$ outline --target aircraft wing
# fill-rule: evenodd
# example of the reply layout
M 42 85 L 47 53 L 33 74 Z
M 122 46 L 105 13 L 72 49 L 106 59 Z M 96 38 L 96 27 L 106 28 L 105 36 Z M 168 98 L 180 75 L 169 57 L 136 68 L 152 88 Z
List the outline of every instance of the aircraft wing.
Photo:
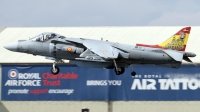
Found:
M 119 52 L 117 49 L 106 43 L 98 41 L 94 41 L 88 40 L 90 41 L 86 41 L 82 44 L 93 52 L 101 57 L 108 59 L 114 59 L 118 58 Z
M 119 50 L 118 50 L 107 43 L 103 41 L 90 40 L 86 39 L 78 38 L 69 38 L 64 40 L 74 43 L 83 44 L 86 48 L 90 50 L 99 56 L 104 58 L 107 59 L 114 59 L 118 58 L 119 52 Z

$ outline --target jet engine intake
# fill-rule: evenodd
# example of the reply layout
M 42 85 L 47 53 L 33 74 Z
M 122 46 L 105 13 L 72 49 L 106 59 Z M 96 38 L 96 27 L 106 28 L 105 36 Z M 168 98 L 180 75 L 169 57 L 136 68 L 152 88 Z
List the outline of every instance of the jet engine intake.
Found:
M 68 52 L 79 54 L 80 54 L 84 52 L 84 49 L 82 48 L 71 46 L 66 46 L 68 47 L 63 47 L 62 50 Z

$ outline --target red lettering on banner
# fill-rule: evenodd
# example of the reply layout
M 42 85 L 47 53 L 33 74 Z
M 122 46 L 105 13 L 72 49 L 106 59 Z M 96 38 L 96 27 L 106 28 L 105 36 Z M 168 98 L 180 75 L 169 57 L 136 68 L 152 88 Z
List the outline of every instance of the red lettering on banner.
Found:
M 58 75 L 53 75 L 48 72 L 46 72 L 42 74 L 42 78 L 45 79 L 77 79 L 78 78 L 78 74 L 74 73 L 75 72 L 69 73 L 69 72 L 65 74 L 61 73 L 57 74 Z
M 36 95 L 48 93 L 48 89 L 34 89 L 36 90 L 32 90 L 28 91 L 31 93 L 29 94 L 35 94 Z
M 42 80 L 44 86 L 60 86 L 61 84 L 60 85 L 60 80 L 54 81 Z

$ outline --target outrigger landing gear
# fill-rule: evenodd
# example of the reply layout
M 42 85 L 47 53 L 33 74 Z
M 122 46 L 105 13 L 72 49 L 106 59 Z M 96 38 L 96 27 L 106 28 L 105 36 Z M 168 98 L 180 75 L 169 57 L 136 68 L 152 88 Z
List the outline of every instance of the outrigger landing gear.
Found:
M 60 70 L 58 66 L 56 66 L 56 62 L 54 62 L 52 68 L 51 69 L 51 73 L 55 75 L 57 75 L 58 74 Z
M 125 72 L 125 68 L 121 67 L 117 67 L 116 61 L 114 60 L 113 60 L 115 67 L 115 71 L 116 75 L 120 75 L 124 73 Z
M 133 66 L 131 65 L 130 65 L 132 71 L 131 74 L 133 76 L 137 75 L 135 74 L 137 73 L 133 70 Z

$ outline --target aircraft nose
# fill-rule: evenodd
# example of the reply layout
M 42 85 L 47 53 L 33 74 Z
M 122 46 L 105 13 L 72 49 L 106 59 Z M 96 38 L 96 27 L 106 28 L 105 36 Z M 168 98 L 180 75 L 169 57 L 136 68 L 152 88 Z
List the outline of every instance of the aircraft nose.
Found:
M 4 49 L 5 48 L 11 51 L 17 51 L 18 43 L 19 42 L 14 42 L 4 45 Z

